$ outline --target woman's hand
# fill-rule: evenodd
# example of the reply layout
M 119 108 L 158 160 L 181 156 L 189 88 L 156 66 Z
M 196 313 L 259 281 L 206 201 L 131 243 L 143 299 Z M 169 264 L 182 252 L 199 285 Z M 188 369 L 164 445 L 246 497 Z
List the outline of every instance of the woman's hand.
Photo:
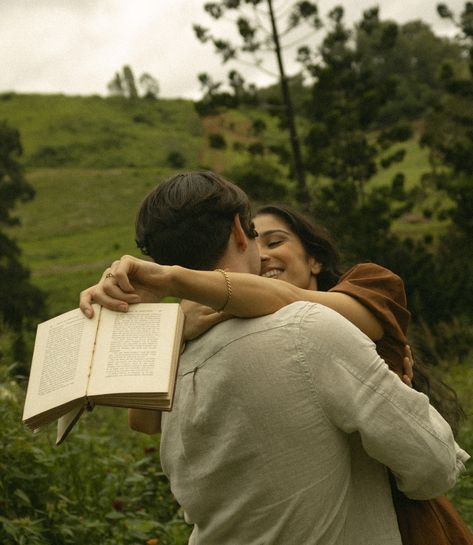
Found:
M 413 369 L 414 363 L 412 353 L 409 345 L 406 345 L 404 349 L 403 367 L 403 371 L 402 380 L 404 383 L 410 387 L 412 387 L 413 373 Z
M 197 338 L 215 325 L 233 316 L 220 312 L 218 312 L 211 308 L 188 300 L 182 300 L 181 305 L 185 315 L 184 334 L 184 340 L 187 341 Z
M 114 262 L 111 267 L 105 270 L 100 280 L 96 285 L 92 286 L 81 292 L 80 297 L 80 308 L 87 317 L 91 318 L 94 314 L 92 305 L 92 301 L 114 311 L 127 312 L 128 304 L 158 302 L 167 295 L 172 295 L 169 291 L 167 272 L 169 268 L 155 263 L 130 256 L 124 256 L 119 260 Z

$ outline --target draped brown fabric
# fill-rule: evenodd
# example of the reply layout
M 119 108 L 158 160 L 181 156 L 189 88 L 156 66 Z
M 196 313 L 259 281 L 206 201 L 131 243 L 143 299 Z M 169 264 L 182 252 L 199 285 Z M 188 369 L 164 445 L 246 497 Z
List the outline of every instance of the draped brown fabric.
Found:
M 402 279 L 387 269 L 372 263 L 362 263 L 352 268 L 343 275 L 337 285 L 329 291 L 344 293 L 354 298 L 370 310 L 383 327 L 384 335 L 376 344 L 378 352 L 392 370 L 402 376 L 404 347 L 407 343 L 407 331 L 410 315 L 408 311 L 404 286 Z M 398 490 L 393 477 L 391 476 L 392 494 L 403 545 L 473 545 L 473 535 L 452 504 L 445 496 L 425 501 L 411 500 Z

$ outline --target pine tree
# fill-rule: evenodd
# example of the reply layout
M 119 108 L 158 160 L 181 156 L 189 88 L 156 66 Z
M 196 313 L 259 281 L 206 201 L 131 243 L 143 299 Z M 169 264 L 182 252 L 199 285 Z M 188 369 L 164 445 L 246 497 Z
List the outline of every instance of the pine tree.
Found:
M 15 337 L 14 350 L 14 357 L 24 361 L 25 355 L 25 346 L 23 338 L 24 329 L 44 313 L 44 298 L 40 290 L 31 284 L 29 270 L 20 262 L 21 252 L 17 244 L 1 227 L 11 227 L 19 223 L 18 219 L 11 214 L 18 201 L 28 201 L 34 197 L 34 191 L 32 187 L 25 179 L 18 159 L 22 152 L 19 132 L 4 122 L 0 122 L 0 287 L 0 322 L 12 329 Z

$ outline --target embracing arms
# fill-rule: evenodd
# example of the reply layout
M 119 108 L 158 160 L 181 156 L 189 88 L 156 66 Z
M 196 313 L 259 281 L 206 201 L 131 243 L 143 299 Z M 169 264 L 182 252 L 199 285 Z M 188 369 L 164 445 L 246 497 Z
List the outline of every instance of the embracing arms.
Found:
M 89 316 L 93 313 L 91 302 L 95 301 L 113 310 L 126 311 L 130 303 L 157 301 L 166 296 L 172 296 L 193 301 L 214 309 L 221 309 L 227 297 L 227 289 L 225 281 L 221 273 L 217 271 L 196 271 L 177 266 L 163 266 L 130 256 L 124 256 L 104 273 L 100 282 L 81 293 L 80 306 L 83 312 Z M 245 318 L 256 317 L 270 314 L 291 303 L 301 300 L 325 305 L 340 313 L 373 340 L 378 340 L 383 334 L 383 330 L 378 321 L 369 310 L 353 298 L 343 293 L 323 292 L 302 289 L 281 280 L 270 279 L 246 273 L 228 272 L 232 293 L 224 309 L 225 313 L 232 316 Z M 225 318 L 220 313 L 208 310 L 207 320 L 211 326 Z M 114 275 L 107 278 L 107 274 Z
M 176 266 L 164 266 L 148 261 L 129 256 L 124 256 L 104 272 L 99 283 L 83 291 L 80 298 L 80 308 L 89 317 L 93 316 L 92 300 L 113 310 L 126 312 L 129 304 L 141 302 L 156 302 L 168 295 L 184 299 L 186 317 L 185 338 L 189 340 L 198 336 L 219 322 L 231 316 L 242 317 L 256 317 L 272 313 L 289 304 L 301 300 L 318 303 L 331 308 L 345 317 L 373 340 L 378 340 L 384 333 L 379 322 L 369 310 L 355 299 L 343 293 L 304 290 L 280 280 L 270 279 L 243 273 L 227 272 L 231 287 L 231 296 L 228 300 L 227 285 L 220 271 L 195 271 Z M 159 412 L 129 410 L 129 424 L 132 429 L 150 434 L 159 432 L 161 416 Z M 412 357 L 407 346 L 404 361 L 405 374 L 402 378 L 404 382 L 410 385 L 412 378 Z M 212 309 L 221 309 L 226 301 L 224 312 L 219 312 Z

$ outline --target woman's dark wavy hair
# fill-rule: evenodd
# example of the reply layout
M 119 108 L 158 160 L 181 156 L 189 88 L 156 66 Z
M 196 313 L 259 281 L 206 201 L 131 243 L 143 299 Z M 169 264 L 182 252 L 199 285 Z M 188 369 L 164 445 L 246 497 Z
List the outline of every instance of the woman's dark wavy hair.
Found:
M 339 254 L 331 237 L 326 229 L 316 224 L 309 218 L 300 212 L 287 206 L 283 205 L 270 204 L 259 208 L 255 215 L 271 214 L 282 220 L 288 227 L 299 239 L 308 255 L 314 257 L 322 266 L 322 270 L 317 276 L 317 282 L 318 290 L 323 291 L 327 291 L 338 283 L 341 275 Z
M 275 205 L 271 204 L 259 208 L 255 215 L 271 214 L 282 220 L 299 239 L 303 245 L 308 255 L 314 257 L 322 266 L 322 270 L 317 277 L 317 283 L 319 291 L 327 291 L 337 284 L 341 276 L 339 254 L 328 232 L 323 228 L 314 223 L 311 219 L 300 212 L 284 205 Z M 414 389 L 427 395 L 433 405 L 451 426 L 455 434 L 458 432 L 459 424 L 465 414 L 460 404 L 455 390 L 443 382 L 421 358 L 415 355 L 414 374 L 412 384 Z

